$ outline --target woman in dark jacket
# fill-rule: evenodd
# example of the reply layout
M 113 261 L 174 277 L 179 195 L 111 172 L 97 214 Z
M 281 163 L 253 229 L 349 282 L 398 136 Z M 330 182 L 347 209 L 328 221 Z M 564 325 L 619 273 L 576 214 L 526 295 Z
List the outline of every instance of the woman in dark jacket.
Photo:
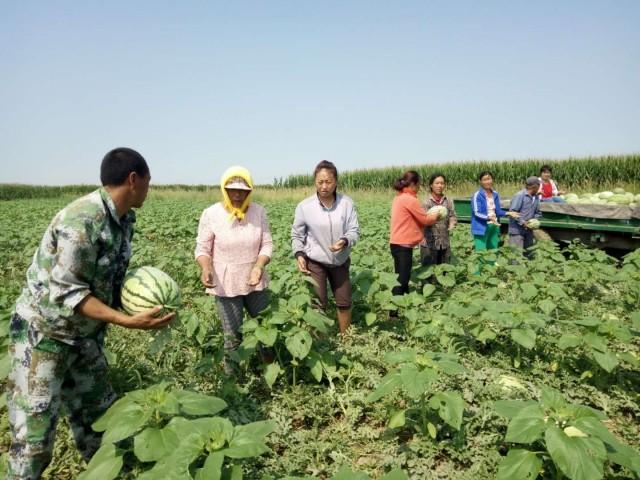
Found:
M 432 226 L 426 226 L 424 229 L 424 239 L 421 245 L 421 260 L 423 265 L 435 265 L 445 263 L 449 263 L 451 258 L 451 248 L 449 232 L 454 228 L 457 223 L 457 217 L 455 212 L 453 200 L 448 198 L 444 193 L 446 185 L 446 177 L 441 173 L 434 173 L 429 180 L 429 187 L 430 191 L 423 205 L 427 211 L 431 208 L 437 206 L 444 206 L 447 210 L 447 216 L 439 220 Z

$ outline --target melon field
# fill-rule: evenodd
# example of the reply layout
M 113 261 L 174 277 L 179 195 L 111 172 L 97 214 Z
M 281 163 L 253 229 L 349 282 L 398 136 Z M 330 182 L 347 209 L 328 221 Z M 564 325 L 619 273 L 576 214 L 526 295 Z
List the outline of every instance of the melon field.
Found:
M 203 195 L 178 195 L 151 195 L 138 214 L 131 267 L 154 266 L 169 274 L 180 286 L 183 306 L 173 327 L 157 333 L 109 328 L 106 344 L 111 380 L 121 398 L 94 427 L 105 433 L 102 447 L 87 467 L 75 449 L 66 421 L 59 423 L 54 459 L 44 479 L 278 479 L 285 478 L 336 479 L 603 479 L 640 479 L 640 250 L 619 259 L 576 245 L 538 244 L 534 260 L 528 261 L 507 247 L 480 257 L 473 251 L 469 225 L 459 224 L 453 232 L 454 264 L 428 268 L 415 265 L 410 295 L 392 297 L 395 278 L 388 242 L 390 196 L 355 195 L 362 235 L 351 256 L 354 308 L 353 329 L 339 339 L 333 306 L 325 316 L 310 307 L 311 285 L 297 270 L 291 254 L 289 233 L 297 198 L 269 195 L 262 203 L 267 209 L 274 241 L 274 256 L 269 266 L 271 305 L 262 317 L 245 319 L 243 344 L 237 355 L 243 369 L 237 378 L 227 378 L 222 371 L 222 334 L 213 299 L 205 295 L 193 256 L 198 218 L 211 201 Z M 73 197 L 0 201 L 0 377 L 4 391 L 7 371 L 8 320 L 32 256 L 50 220 Z M 3 466 L 10 442 L 5 395 L 0 402 L 0 448 Z M 266 346 L 273 350 L 275 361 L 265 366 L 257 351 Z M 398 310 L 398 319 L 389 319 L 389 312 Z M 475 274 L 481 260 L 485 264 L 480 275 Z

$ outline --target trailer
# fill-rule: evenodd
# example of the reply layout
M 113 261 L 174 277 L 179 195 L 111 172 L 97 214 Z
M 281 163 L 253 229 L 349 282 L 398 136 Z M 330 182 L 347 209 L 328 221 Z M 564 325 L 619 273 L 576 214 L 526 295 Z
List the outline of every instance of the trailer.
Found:
M 598 248 L 615 250 L 622 253 L 640 248 L 640 207 L 631 208 L 625 205 L 616 206 L 610 205 L 577 205 L 543 202 L 540 207 L 542 211 L 540 236 L 546 236 L 558 243 L 568 243 L 577 239 L 586 245 Z M 459 223 L 471 223 L 471 198 L 459 198 L 454 200 L 454 206 Z M 506 234 L 509 218 L 500 218 L 502 232 Z M 509 200 L 502 200 L 502 209 L 508 209 Z

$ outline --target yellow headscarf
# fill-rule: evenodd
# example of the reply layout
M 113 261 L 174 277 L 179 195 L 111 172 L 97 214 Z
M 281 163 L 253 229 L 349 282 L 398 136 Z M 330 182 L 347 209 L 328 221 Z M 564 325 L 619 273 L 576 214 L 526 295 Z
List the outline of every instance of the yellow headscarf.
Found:
M 253 184 L 250 172 L 245 168 L 241 166 L 231 166 L 223 174 L 221 178 L 220 184 L 224 206 L 226 210 L 230 212 L 230 221 L 236 218 L 241 221 L 245 218 L 245 215 L 251 201 L 252 191 L 249 192 L 245 200 L 240 208 L 234 207 L 224 186 L 231 181 L 235 177 L 239 177 L 246 183 L 249 188 L 253 189 Z

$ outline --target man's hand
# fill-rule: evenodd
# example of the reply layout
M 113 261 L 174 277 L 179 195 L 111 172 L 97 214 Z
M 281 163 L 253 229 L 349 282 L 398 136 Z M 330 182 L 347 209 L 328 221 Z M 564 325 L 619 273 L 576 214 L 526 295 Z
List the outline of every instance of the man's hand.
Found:
M 213 275 L 212 271 L 209 269 L 203 269 L 201 274 L 201 278 L 200 278 L 203 285 L 207 288 L 213 288 L 216 286 L 214 282 Z
M 511 217 L 509 218 L 517 219 L 520 217 L 520 213 L 515 211 L 508 211 L 506 214 L 506 216 Z
M 341 239 L 329 247 L 330 251 L 335 253 L 340 251 L 344 249 L 346 246 L 346 242 L 343 240 L 345 239 Z
M 307 267 L 307 259 L 302 255 L 300 255 L 296 257 L 298 270 L 302 273 L 306 274 L 310 274 L 310 272 Z
M 255 264 L 251 270 L 247 284 L 250 286 L 256 286 L 260 281 L 262 277 L 263 273 L 263 268 Z
M 157 329 L 164 327 L 174 318 L 175 312 L 169 314 L 161 317 L 157 317 L 163 308 L 162 306 L 158 306 L 130 317 L 125 321 L 121 325 L 127 328 L 140 329 L 144 330 Z

